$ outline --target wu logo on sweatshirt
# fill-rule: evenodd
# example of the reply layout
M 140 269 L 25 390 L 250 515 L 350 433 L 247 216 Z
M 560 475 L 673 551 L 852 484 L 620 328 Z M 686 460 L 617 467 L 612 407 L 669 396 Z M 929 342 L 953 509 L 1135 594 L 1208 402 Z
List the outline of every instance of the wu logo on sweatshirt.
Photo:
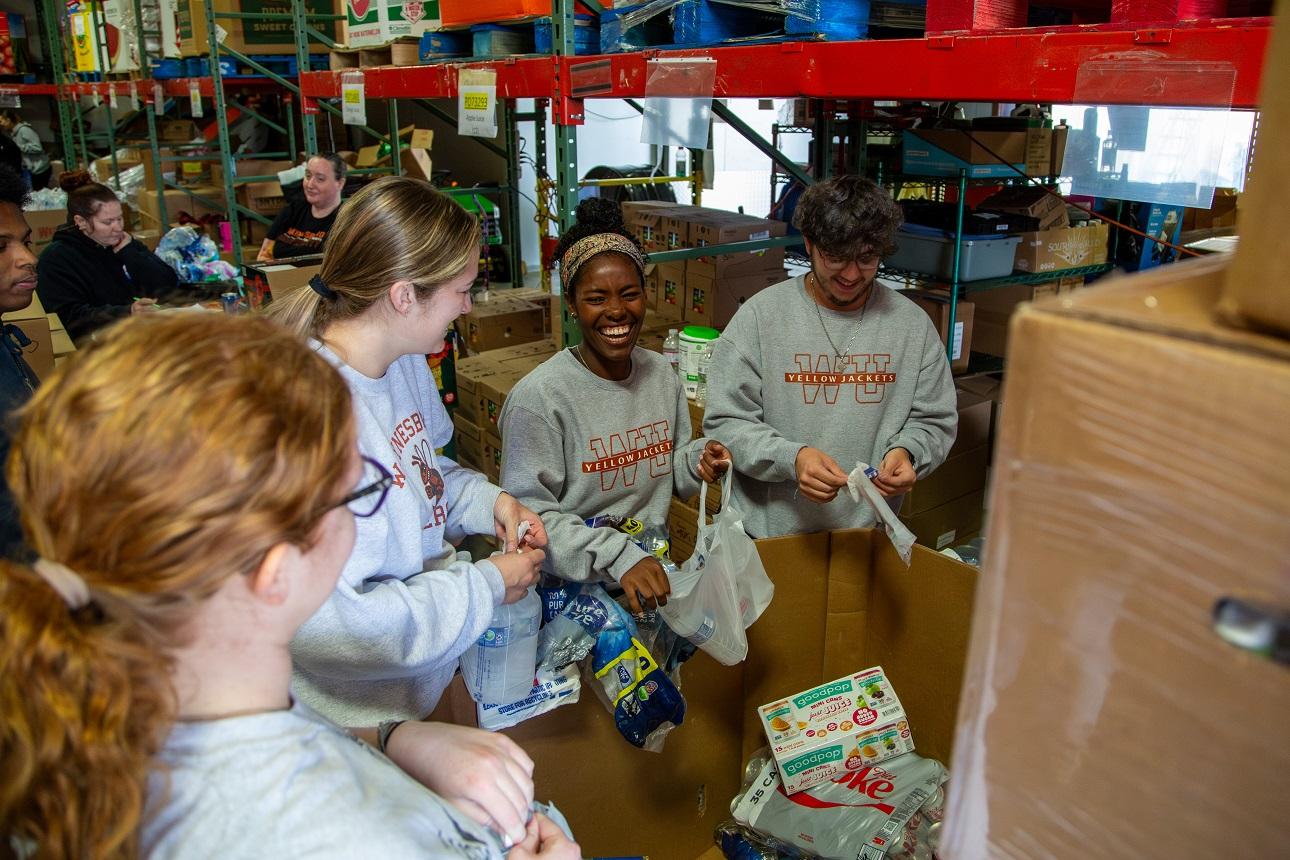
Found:
M 896 383 L 897 375 L 890 370 L 893 357 L 889 354 L 855 354 L 844 356 L 834 364 L 833 355 L 800 353 L 794 356 L 799 370 L 784 373 L 785 382 L 801 386 L 804 403 L 813 404 L 820 402 L 830 405 L 835 405 L 843 388 L 854 391 L 854 402 L 865 404 L 879 403 L 885 398 L 886 384 Z
M 620 478 L 624 487 L 635 486 L 640 464 L 646 462 L 650 479 L 671 474 L 671 454 L 673 447 L 669 422 L 663 420 L 607 436 L 591 438 L 588 444 L 595 459 L 582 462 L 581 469 L 584 474 L 600 473 L 602 491 L 609 491 L 616 487 Z

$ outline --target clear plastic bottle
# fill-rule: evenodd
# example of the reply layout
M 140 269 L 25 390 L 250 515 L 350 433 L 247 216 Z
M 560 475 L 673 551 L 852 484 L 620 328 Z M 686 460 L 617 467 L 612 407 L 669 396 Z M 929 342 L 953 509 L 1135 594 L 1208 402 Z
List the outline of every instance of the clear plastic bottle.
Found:
M 663 342 L 663 353 L 670 363 L 673 373 L 679 375 L 679 352 L 680 348 L 679 331 L 674 328 L 669 330 L 667 335 Z
M 493 705 L 509 704 L 524 699 L 533 689 L 536 670 L 542 603 L 535 588 L 530 588 L 527 594 L 517 603 L 497 607 L 486 631 L 462 656 L 460 661 L 464 680 L 473 698 L 479 703 Z
M 711 359 L 710 348 L 702 351 L 698 358 L 698 380 L 694 400 L 697 407 L 706 408 L 706 396 Z

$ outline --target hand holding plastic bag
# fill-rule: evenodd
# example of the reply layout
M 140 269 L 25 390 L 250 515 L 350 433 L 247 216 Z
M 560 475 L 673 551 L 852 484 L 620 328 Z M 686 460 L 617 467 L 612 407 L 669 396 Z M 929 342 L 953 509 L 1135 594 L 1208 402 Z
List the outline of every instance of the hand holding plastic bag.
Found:
M 856 468 L 849 474 L 847 487 L 853 501 L 859 504 L 862 498 L 866 499 L 873 508 L 877 517 L 879 526 L 886 534 L 907 567 L 911 564 L 912 548 L 916 539 L 912 532 L 899 520 L 872 480 L 878 473 L 872 466 L 858 461 Z
M 681 567 L 673 582 L 673 592 L 668 604 L 659 610 L 673 630 L 685 637 L 725 665 L 734 665 L 746 658 L 748 645 L 744 630 L 758 619 L 773 598 L 774 586 L 767 575 L 753 541 L 744 530 L 741 515 L 732 503 L 731 483 L 734 472 L 727 470 L 723 483 L 723 508 L 708 525 L 706 514 L 702 514 L 694 554 Z M 706 482 L 700 490 L 699 509 L 706 512 Z

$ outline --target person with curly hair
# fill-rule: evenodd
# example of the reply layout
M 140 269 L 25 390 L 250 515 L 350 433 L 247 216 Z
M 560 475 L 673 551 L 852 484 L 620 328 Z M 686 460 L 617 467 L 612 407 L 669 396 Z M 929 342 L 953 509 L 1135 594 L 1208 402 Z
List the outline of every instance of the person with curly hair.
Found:
M 810 271 L 757 293 L 740 308 L 713 349 L 704 430 L 727 441 L 736 467 L 733 494 L 739 501 L 747 531 L 756 538 L 874 525 L 875 513 L 866 506 L 834 501 L 858 461 L 873 464 L 879 471 L 875 484 L 896 510 L 905 492 L 944 461 L 957 430 L 956 395 L 945 350 L 928 315 L 906 298 L 876 282 L 880 259 L 894 250 L 901 212 L 886 192 L 867 178 L 847 175 L 814 184 L 803 195 L 794 215 L 810 257 Z
M 575 225 L 562 236 L 555 251 L 568 305 L 582 332 L 582 342 L 553 356 L 519 382 L 507 398 L 499 420 L 503 441 L 502 486 L 543 516 L 550 538 L 544 571 L 570 581 L 606 581 L 621 586 L 634 613 L 666 603 L 671 587 L 659 561 L 617 530 L 587 527 L 584 520 L 601 515 L 623 515 L 648 523 L 664 523 L 673 493 L 686 499 L 698 492 L 700 480 L 712 482 L 727 471 L 730 456 L 723 445 L 711 439 L 693 440 L 685 394 L 666 357 L 637 347 L 646 309 L 643 279 L 644 259 L 638 243 L 624 229 L 621 208 L 614 202 L 591 197 L 578 205 Z

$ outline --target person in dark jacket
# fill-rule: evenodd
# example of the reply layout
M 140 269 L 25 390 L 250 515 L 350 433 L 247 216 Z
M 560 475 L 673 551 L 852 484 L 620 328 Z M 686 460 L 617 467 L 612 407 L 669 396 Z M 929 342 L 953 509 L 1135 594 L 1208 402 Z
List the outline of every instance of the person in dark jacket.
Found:
M 28 190 L 21 175 L 10 166 L 0 164 L 0 314 L 21 310 L 31 304 L 37 281 L 36 258 L 31 249 L 31 232 L 22 213 Z M 22 349 L 30 343 L 18 325 L 4 324 L 2 338 L 4 347 L 0 349 L 0 468 L 8 459 L 13 412 L 27 402 L 39 381 L 23 357 Z M 8 485 L 0 469 L 0 556 L 17 559 L 23 555 L 23 539 L 17 513 Z
M 46 310 L 58 314 L 70 336 L 78 342 L 117 319 L 154 310 L 157 298 L 163 298 L 179 285 L 175 271 L 125 230 L 122 206 L 111 189 L 91 181 L 89 174 L 82 171 L 60 176 L 60 186 L 68 192 L 69 223 L 58 229 L 39 261 L 40 280 L 39 295 Z

